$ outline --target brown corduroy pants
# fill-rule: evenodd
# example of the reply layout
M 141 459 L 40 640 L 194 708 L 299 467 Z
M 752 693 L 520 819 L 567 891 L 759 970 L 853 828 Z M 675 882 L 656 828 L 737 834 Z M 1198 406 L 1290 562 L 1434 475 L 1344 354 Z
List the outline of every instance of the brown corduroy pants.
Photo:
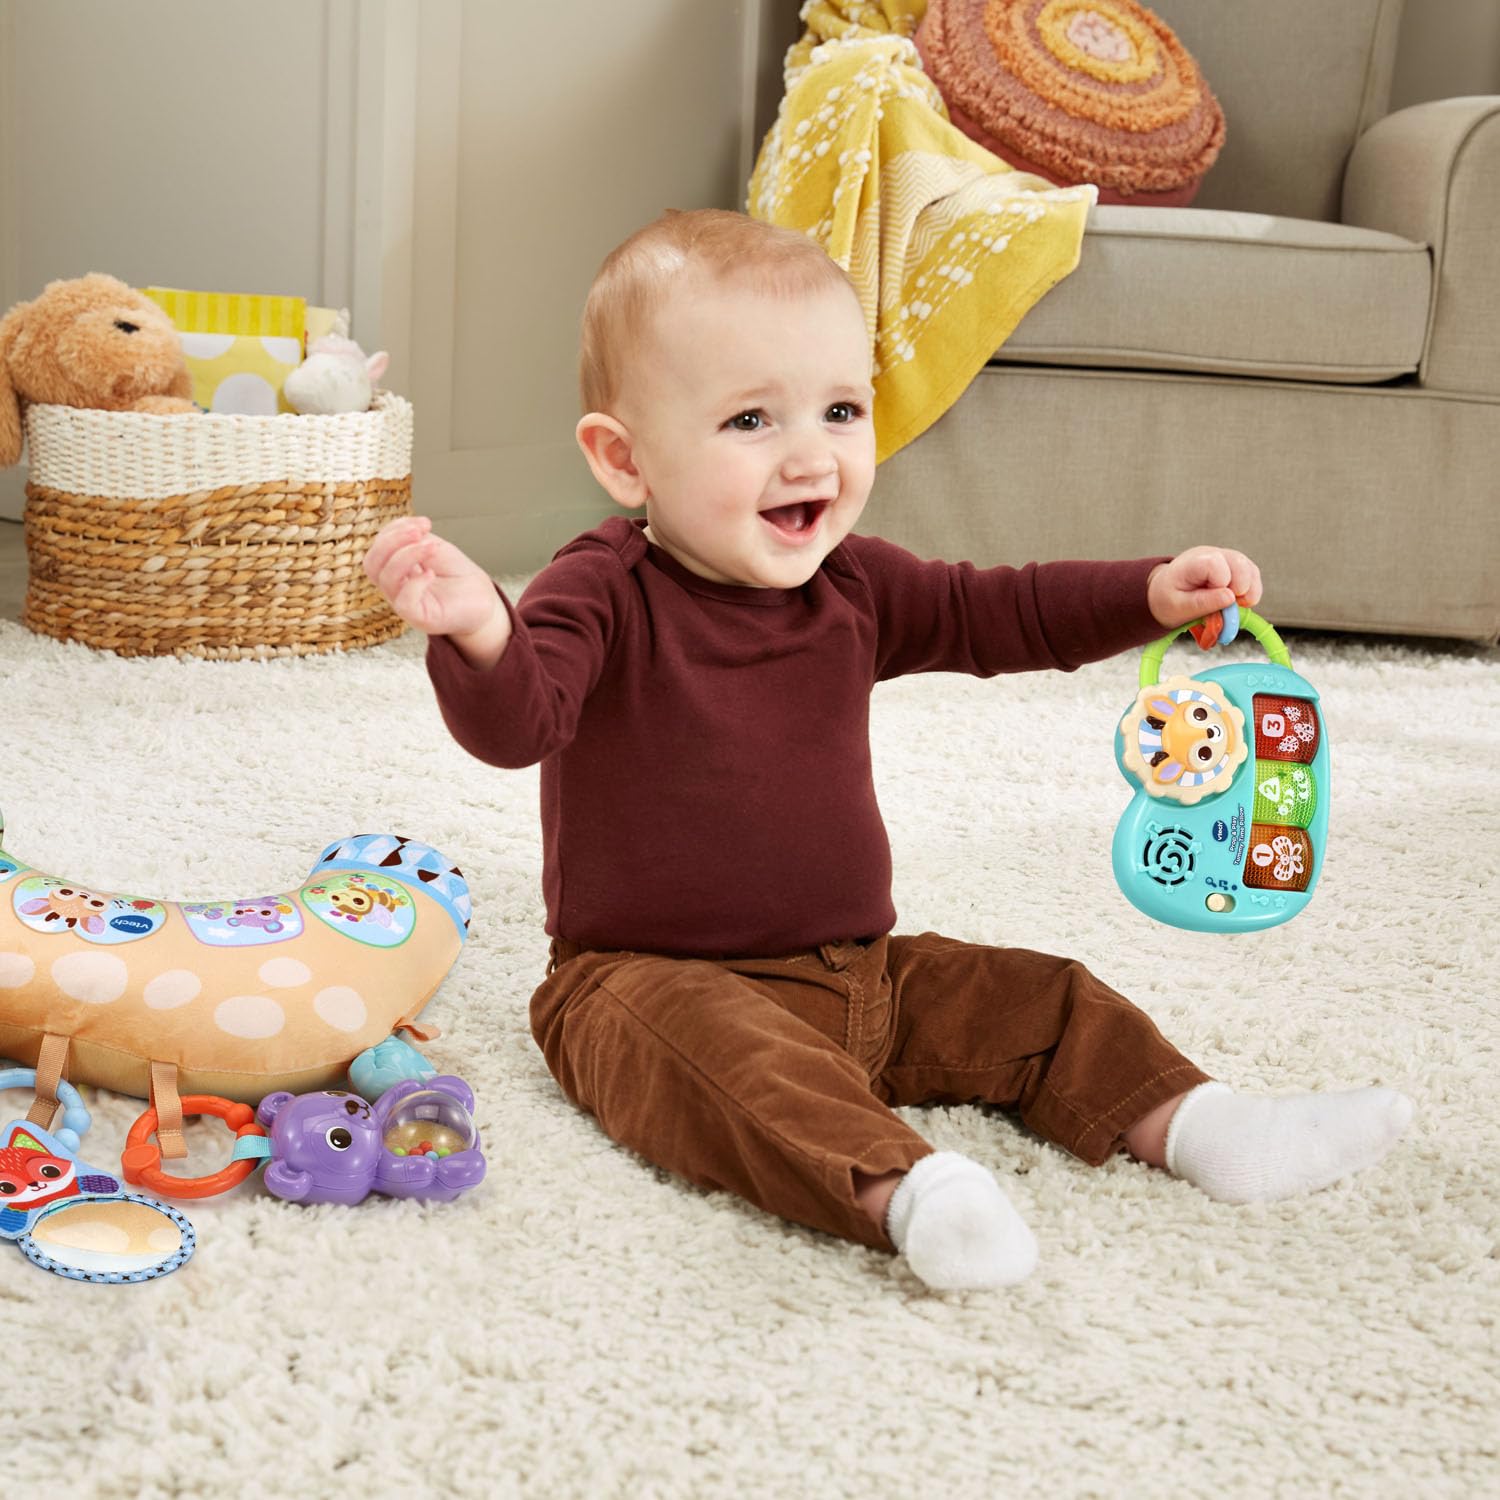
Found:
M 548 976 L 531 999 L 531 1024 L 548 1065 L 570 1101 L 593 1114 L 609 1137 L 701 1187 L 730 1190 L 772 1214 L 861 1243 L 891 1249 L 890 1241 L 855 1201 L 855 1175 L 905 1170 L 933 1150 L 890 1106 L 985 1101 L 1016 1112 L 1030 1130 L 1095 1166 L 1119 1150 L 1125 1130 L 1157 1106 L 1209 1078 L 1166 1041 L 1148 1016 L 1077 962 L 1023 949 L 981 946 L 927 933 L 825 945 L 785 957 L 712 960 L 583 948 L 554 938 Z

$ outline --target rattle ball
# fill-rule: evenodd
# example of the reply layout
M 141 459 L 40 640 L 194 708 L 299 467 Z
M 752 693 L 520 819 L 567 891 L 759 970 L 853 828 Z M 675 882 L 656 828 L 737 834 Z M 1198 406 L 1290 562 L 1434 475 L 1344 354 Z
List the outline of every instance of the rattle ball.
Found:
M 473 1148 L 478 1135 L 472 1118 L 461 1102 L 449 1093 L 427 1089 L 406 1096 L 393 1108 L 387 1120 L 384 1142 L 386 1149 L 397 1155 L 435 1155 L 442 1157 Z

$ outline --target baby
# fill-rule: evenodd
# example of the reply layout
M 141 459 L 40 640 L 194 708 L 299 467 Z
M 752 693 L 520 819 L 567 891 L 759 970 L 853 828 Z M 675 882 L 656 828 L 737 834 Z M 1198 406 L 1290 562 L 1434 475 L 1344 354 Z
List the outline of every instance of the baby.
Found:
M 893 932 L 890 849 L 873 788 L 867 712 L 873 684 L 908 672 L 1068 670 L 1128 650 L 1262 588 L 1257 567 L 1238 551 L 1198 545 L 1170 559 L 985 568 L 926 560 L 855 530 L 875 477 L 870 340 L 853 284 L 812 240 L 726 211 L 671 213 L 618 246 L 599 271 L 583 314 L 579 443 L 598 482 L 627 510 L 567 544 L 513 605 L 480 567 L 418 517 L 391 522 L 372 543 L 365 568 L 399 614 L 429 636 L 427 664 L 445 720 L 460 744 L 491 766 L 540 765 L 549 969 L 531 1001 L 531 1028 L 561 1089 L 615 1140 L 704 1188 L 729 1190 L 786 1219 L 900 1253 L 927 1286 L 960 1291 L 1018 1283 L 1036 1265 L 1036 1240 L 990 1171 L 964 1154 L 934 1150 L 891 1106 L 986 1101 L 1015 1112 L 1030 1129 L 1094 1166 L 1123 1148 L 1229 1203 L 1308 1193 L 1380 1160 L 1406 1128 L 1413 1106 L 1391 1089 L 1271 1096 L 1238 1095 L 1174 1049 L 1146 1014 L 1070 958 Z

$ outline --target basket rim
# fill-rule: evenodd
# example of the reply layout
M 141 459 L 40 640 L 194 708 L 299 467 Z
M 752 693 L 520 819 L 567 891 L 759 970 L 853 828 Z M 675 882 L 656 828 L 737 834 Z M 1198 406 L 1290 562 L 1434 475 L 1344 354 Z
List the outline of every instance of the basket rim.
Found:
M 272 414 L 228 413 L 199 410 L 194 416 L 195 424 L 208 423 L 219 425 L 260 424 L 333 424 L 398 414 L 412 409 L 411 400 L 394 392 L 382 390 L 375 393 L 370 407 L 358 412 L 327 414 L 276 413 Z M 78 407 L 57 403 L 25 402 L 24 418 L 29 421 L 34 413 L 43 420 L 88 421 L 100 419 L 151 424 L 175 423 L 189 413 L 155 413 L 117 410 L 95 407 Z
M 363 412 L 323 415 L 279 414 L 262 416 L 229 413 L 159 414 L 47 405 L 29 405 L 24 418 L 30 483 L 58 492 L 112 499 L 162 500 L 187 494 L 267 483 L 340 483 L 402 478 L 411 472 L 414 428 L 413 405 L 404 397 L 382 391 L 374 405 Z

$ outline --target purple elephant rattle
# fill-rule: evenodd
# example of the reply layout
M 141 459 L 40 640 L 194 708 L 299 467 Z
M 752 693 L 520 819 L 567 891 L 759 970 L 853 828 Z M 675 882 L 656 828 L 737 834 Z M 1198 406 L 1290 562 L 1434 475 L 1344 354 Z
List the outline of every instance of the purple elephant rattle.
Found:
M 482 1180 L 487 1168 L 472 1121 L 473 1093 L 459 1077 L 448 1075 L 396 1083 L 373 1104 L 351 1092 L 333 1091 L 296 1095 L 283 1091 L 267 1095 L 257 1110 L 257 1120 L 270 1131 L 270 1160 L 263 1175 L 266 1187 L 278 1197 L 300 1202 L 356 1204 L 372 1192 L 397 1197 L 449 1202 Z

